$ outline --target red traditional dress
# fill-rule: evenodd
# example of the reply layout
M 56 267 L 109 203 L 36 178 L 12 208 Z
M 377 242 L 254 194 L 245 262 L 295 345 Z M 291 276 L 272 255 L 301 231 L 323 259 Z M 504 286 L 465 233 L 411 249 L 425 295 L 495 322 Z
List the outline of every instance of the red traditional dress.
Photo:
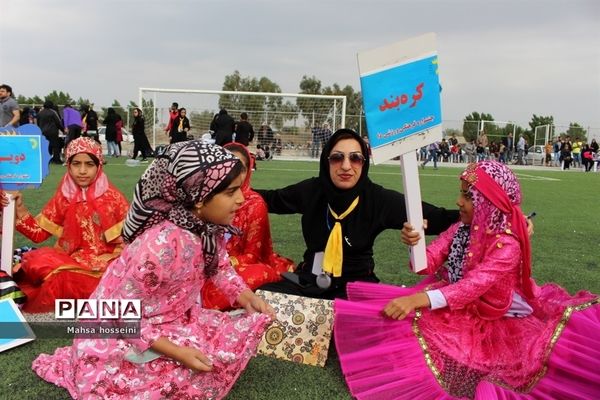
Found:
M 227 250 L 230 256 L 230 260 L 235 269 L 249 287 L 253 290 L 265 284 L 280 281 L 282 272 L 293 271 L 295 266 L 293 261 L 277 254 L 273 251 L 267 207 L 261 196 L 250 188 L 252 169 L 251 164 L 241 188 L 245 199 L 243 206 L 238 210 L 232 224 L 242 230 L 242 236 L 231 236 L 227 243 Z M 202 301 L 205 308 L 224 310 L 231 307 L 225 295 L 209 281 L 202 289 Z M 252 158 L 246 149 L 249 160 L 253 163 Z
M 54 247 L 45 247 L 26 253 L 21 264 L 23 274 L 17 274 L 16 279 L 29 298 L 23 310 L 30 312 L 46 312 L 54 309 L 54 300 L 58 298 L 88 298 L 96 287 L 109 262 L 119 256 L 123 246 L 121 236 L 122 225 L 128 211 L 128 202 L 122 193 L 111 184 L 102 170 L 103 155 L 100 146 L 88 138 L 79 138 L 69 144 L 66 155 L 68 160 L 73 156 L 80 153 L 89 153 L 99 160 L 98 171 L 94 180 L 87 188 L 80 188 L 67 172 L 62 179 L 56 192 L 36 218 L 28 214 L 16 221 L 16 230 L 37 244 L 54 235 L 57 239 Z

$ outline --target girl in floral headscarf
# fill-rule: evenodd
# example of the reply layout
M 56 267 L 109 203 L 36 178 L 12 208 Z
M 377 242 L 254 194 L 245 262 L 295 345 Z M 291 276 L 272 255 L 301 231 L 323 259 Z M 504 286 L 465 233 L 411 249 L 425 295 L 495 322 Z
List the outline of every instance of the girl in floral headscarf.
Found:
M 457 201 L 461 221 L 453 225 L 427 247 L 427 279 L 411 289 L 357 282 L 348 286 L 348 301 L 335 300 L 335 339 L 343 371 L 352 394 L 360 399 L 444 399 L 465 398 L 488 399 L 543 399 L 600 398 L 600 338 L 596 333 L 600 327 L 600 308 L 597 295 L 583 291 L 571 296 L 562 288 L 552 283 L 538 287 L 531 277 L 531 253 L 526 221 L 520 209 L 521 193 L 517 179 L 506 165 L 491 160 L 469 165 L 460 177 L 460 194 Z
M 45 312 L 54 310 L 54 300 L 60 298 L 88 298 L 96 287 L 108 263 L 119 255 L 123 246 L 121 231 L 128 207 L 128 202 L 121 192 L 112 185 L 103 171 L 103 158 L 101 146 L 89 138 L 83 137 L 70 142 L 66 151 L 67 171 L 60 182 L 56 192 L 44 207 L 39 215 L 34 217 L 30 214 L 23 201 L 23 194 L 15 193 L 16 211 L 16 230 L 31 240 L 37 243 L 47 240 L 51 235 L 57 238 L 55 247 L 45 247 L 26 253 L 23 257 L 20 270 L 15 272 L 15 277 L 29 298 L 23 310 L 30 312 Z
M 184 398 L 189 399 L 220 399 L 226 395 L 254 353 L 274 310 L 254 294 L 235 273 L 229 262 L 225 247 L 225 233 L 239 234 L 230 224 L 244 199 L 241 190 L 243 165 L 233 155 L 220 147 L 193 140 L 172 145 L 152 163 L 139 180 L 123 231 L 124 237 L 130 243 L 118 259 L 110 265 L 92 298 L 99 299 L 140 299 L 142 308 L 139 332 L 134 336 L 76 339 L 72 346 L 60 348 L 52 355 L 42 355 L 33 362 L 33 370 L 44 379 L 67 389 L 73 398 L 134 399 Z M 227 297 L 231 304 L 235 302 L 249 312 L 242 315 L 232 315 L 204 308 L 200 301 L 200 290 L 206 281 L 212 281 Z
M 267 206 L 261 196 L 252 189 L 250 185 L 254 161 L 246 147 L 239 143 L 227 143 L 224 147 L 241 160 L 246 167 L 246 172 L 241 189 L 245 199 L 244 203 L 236 213 L 232 224 L 242 231 L 241 235 L 231 236 L 227 242 L 227 250 L 232 264 L 238 273 L 249 287 L 254 290 L 267 283 L 281 281 L 281 273 L 294 270 L 295 266 L 293 261 L 277 254 L 273 250 Z M 203 304 L 208 308 L 224 310 L 231 308 L 227 298 L 209 281 L 202 289 Z

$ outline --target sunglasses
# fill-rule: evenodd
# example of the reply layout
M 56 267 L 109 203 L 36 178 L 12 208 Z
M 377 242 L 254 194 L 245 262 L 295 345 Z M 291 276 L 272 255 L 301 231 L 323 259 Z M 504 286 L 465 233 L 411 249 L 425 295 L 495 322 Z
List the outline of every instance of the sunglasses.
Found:
M 361 153 L 357 152 L 352 152 L 347 155 L 350 162 L 353 166 L 362 166 L 365 161 L 365 157 Z M 335 152 L 330 154 L 328 158 L 330 165 L 342 164 L 346 158 L 346 154 L 339 152 Z

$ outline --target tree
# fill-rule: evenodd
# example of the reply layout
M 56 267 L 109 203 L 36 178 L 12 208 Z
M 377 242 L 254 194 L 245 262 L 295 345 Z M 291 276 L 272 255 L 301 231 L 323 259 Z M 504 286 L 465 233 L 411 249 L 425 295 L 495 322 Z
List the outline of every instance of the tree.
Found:
M 275 127 L 281 128 L 286 119 L 284 114 L 279 114 L 279 111 L 283 104 L 283 98 L 279 96 L 254 96 L 230 94 L 222 94 L 219 98 L 219 108 L 223 108 L 227 109 L 232 117 L 236 118 L 236 114 L 243 112 L 247 112 L 251 121 L 265 121 Z M 258 78 L 252 77 L 242 77 L 239 71 L 235 70 L 233 74 L 226 76 L 221 90 L 228 91 L 259 92 L 276 93 L 281 93 L 281 89 L 278 84 L 265 77 Z
M 75 107 L 90 103 L 90 101 L 86 99 L 80 98 L 75 102 L 68 93 L 58 92 L 55 90 L 42 98 L 37 95 L 31 97 L 27 97 L 23 95 L 18 95 L 16 100 L 20 105 L 25 106 L 42 106 L 45 100 L 50 100 L 56 105 L 61 107 L 68 103 Z
M 296 104 L 301 113 L 306 120 L 306 127 L 309 128 L 312 126 L 321 126 L 326 121 L 327 116 L 324 112 L 327 103 L 326 99 L 296 98 Z M 321 81 L 314 76 L 309 77 L 304 75 L 301 80 L 299 86 L 301 94 L 316 94 L 318 95 L 322 94 L 321 85 L 322 87 Z
M 127 113 L 128 113 L 127 109 L 122 106 L 119 101 L 115 99 L 110 107 L 111 108 L 115 109 L 116 113 L 120 115 L 123 120 L 124 125 L 127 125 Z M 108 108 L 109 107 L 102 107 L 100 112 L 98 113 L 100 118 L 104 119 L 106 115 Z
M 356 92 L 352 86 L 348 85 L 342 88 L 336 82 L 332 86 L 322 87 L 322 83 L 317 77 L 313 76 L 309 77 L 304 75 L 299 83 L 300 93 L 306 94 L 329 95 L 341 95 L 346 96 L 346 127 L 357 131 L 362 131 L 361 127 L 366 127 L 365 121 L 362 109 L 362 98 L 360 92 Z M 297 98 L 296 105 L 306 120 L 307 127 L 315 126 L 319 126 L 328 121 L 332 127 L 333 109 L 334 106 L 330 100 L 324 99 Z
M 211 122 L 214 116 L 213 112 L 208 110 L 204 110 L 200 112 L 194 112 L 196 111 L 190 113 L 190 124 L 192 128 L 201 132 L 202 133 L 209 130 Z
M 566 135 L 570 136 L 573 141 L 582 141 L 587 143 L 587 132 L 581 125 L 577 123 L 571 122 L 568 129 L 565 133 Z
M 489 114 L 473 112 L 464 118 L 463 127 L 463 136 L 467 142 L 477 139 L 479 135 L 483 125 L 485 133 L 489 136 L 494 136 L 497 132 L 498 127 L 493 124 L 486 125 L 481 123 L 481 121 L 494 121 L 493 115 Z
M 63 91 L 58 92 L 55 90 L 45 96 L 44 100 L 47 101 L 51 101 L 57 106 L 63 106 L 66 104 L 74 104 L 74 101 L 68 93 L 61 92 Z
M 322 90 L 322 94 L 331 95 L 341 95 L 346 96 L 346 127 L 354 130 L 357 132 L 361 132 L 366 133 L 366 120 L 363 113 L 362 102 L 362 97 L 360 92 L 355 92 L 353 86 L 347 85 L 342 89 L 336 82 L 330 87 L 326 87 Z
M 530 130 L 523 132 L 526 138 L 528 143 L 536 144 L 534 142 L 536 138 L 535 135 L 536 127 L 548 125 L 550 130 L 548 135 L 549 139 L 554 137 L 555 132 L 554 131 L 554 123 L 553 116 L 540 116 L 533 114 L 531 121 L 529 122 Z

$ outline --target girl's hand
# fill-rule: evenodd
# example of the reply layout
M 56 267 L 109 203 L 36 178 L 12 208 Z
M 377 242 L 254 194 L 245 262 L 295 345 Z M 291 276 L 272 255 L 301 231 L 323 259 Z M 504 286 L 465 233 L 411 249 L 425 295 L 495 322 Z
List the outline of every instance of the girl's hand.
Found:
M 4 191 L 0 190 L 0 206 L 5 207 L 8 205 L 9 201 L 9 200 L 7 196 Z
M 22 192 L 17 191 L 11 191 L 9 192 L 13 199 L 15 203 L 15 205 L 16 217 L 19 219 L 28 214 L 29 212 L 25 205 L 24 205 Z
M 175 344 L 165 337 L 159 337 L 150 347 L 155 351 L 175 360 L 181 363 L 187 367 L 195 371 L 203 371 L 207 372 L 212 370 L 212 362 L 203 353 L 196 349 L 189 347 L 183 347 Z
M 211 360 L 205 355 L 200 351 L 194 348 L 190 347 L 179 347 L 176 354 L 173 358 L 175 359 L 185 366 L 197 372 L 208 372 L 212 370 L 213 366 Z
M 531 219 L 532 218 L 526 218 L 527 226 L 527 232 L 529 237 L 531 237 L 534 233 L 534 225 Z
M 392 319 L 402 320 L 403 319 L 417 308 L 430 307 L 429 297 L 425 293 L 421 292 L 408 296 L 399 297 L 389 302 L 382 311 L 384 315 Z
M 274 309 L 260 297 L 255 294 L 250 290 L 246 290 L 242 292 L 237 300 L 238 303 L 249 313 L 259 312 L 268 315 L 273 321 L 276 317 Z
M 410 223 L 405 222 L 401 231 L 401 241 L 409 246 L 413 246 L 417 244 L 421 238 L 419 232 L 415 231 Z M 423 220 L 423 230 L 427 229 L 427 220 Z

